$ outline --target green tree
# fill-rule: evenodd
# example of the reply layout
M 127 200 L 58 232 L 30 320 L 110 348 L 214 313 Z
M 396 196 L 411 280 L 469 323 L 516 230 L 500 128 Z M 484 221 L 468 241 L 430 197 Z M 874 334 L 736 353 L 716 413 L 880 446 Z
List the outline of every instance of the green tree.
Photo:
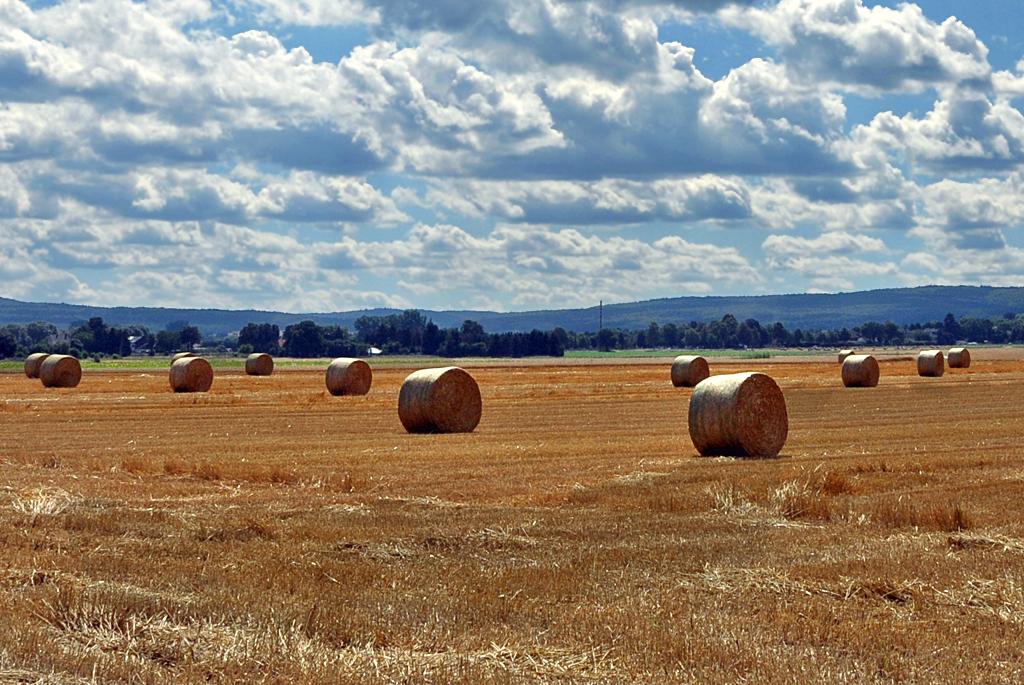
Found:
M 253 351 L 273 355 L 280 353 L 279 340 L 280 336 L 279 327 L 275 324 L 265 323 L 261 324 L 249 323 L 239 331 L 238 341 L 239 345 L 250 345 Z
M 661 329 L 661 338 L 665 346 L 672 348 L 677 347 L 679 343 L 679 329 L 675 323 L 666 323 Z
M 38 345 L 42 343 L 52 336 L 58 335 L 58 330 L 55 325 L 40 321 L 27 324 L 25 327 L 25 333 L 28 337 L 31 345 Z
M 461 356 L 464 352 L 462 342 L 462 337 L 459 329 L 452 327 L 446 330 L 444 337 L 438 349 L 438 354 L 445 357 L 454 357 Z
M 127 332 L 122 332 L 119 353 L 120 357 L 127 357 L 131 356 L 132 350 L 132 346 Z
M 159 354 L 169 354 L 180 348 L 180 335 L 178 331 L 164 330 L 156 333 L 156 340 L 154 346 L 154 350 Z
M 443 334 L 437 325 L 430 320 L 426 325 L 424 329 L 422 341 L 422 353 L 426 355 L 433 355 L 437 354 L 439 348 L 443 338 Z
M 691 349 L 696 349 L 701 347 L 702 343 L 702 339 L 698 330 L 692 327 L 686 326 L 683 337 L 683 343 L 686 348 Z
M 659 347 L 663 344 L 661 327 L 654 321 L 650 322 L 646 332 L 646 347 L 653 348 Z
M 191 351 L 197 345 L 201 343 L 202 337 L 198 328 L 194 326 L 184 326 L 179 333 L 179 339 L 180 345 L 184 346 L 187 351 Z
M 462 325 L 461 330 L 461 337 L 463 344 L 470 345 L 487 341 L 487 335 L 483 326 L 478 322 L 471 320 L 465 320 Z
M 870 342 L 875 343 L 880 343 L 884 336 L 884 326 L 880 323 L 871 321 L 863 324 L 860 326 L 861 335 Z
M 720 328 L 716 331 L 721 339 L 721 346 L 730 348 L 737 347 L 739 343 L 737 339 L 739 323 L 735 316 L 731 314 L 726 314 L 721 321 Z
M 789 332 L 781 322 L 776 322 L 768 327 L 768 332 L 772 345 L 785 346 L 789 344 L 791 337 Z
M 284 352 L 286 356 L 300 358 L 312 358 L 322 356 L 324 351 L 324 342 L 321 329 L 312 320 L 306 320 L 286 327 L 284 334 Z
M 564 349 L 570 347 L 570 335 L 564 328 L 557 326 L 550 332 L 558 341 L 559 345 Z
M 949 345 L 953 344 L 960 339 L 962 334 L 961 327 L 954 315 L 950 312 L 946 316 L 943 321 L 941 329 L 938 331 L 937 342 L 942 345 Z
M 0 330 L 0 358 L 10 358 L 16 355 L 18 348 L 18 341 L 14 334 L 8 330 Z
M 882 335 L 887 344 L 898 344 L 902 342 L 905 335 L 903 329 L 897 324 L 891 321 L 887 321 L 883 323 L 883 328 Z

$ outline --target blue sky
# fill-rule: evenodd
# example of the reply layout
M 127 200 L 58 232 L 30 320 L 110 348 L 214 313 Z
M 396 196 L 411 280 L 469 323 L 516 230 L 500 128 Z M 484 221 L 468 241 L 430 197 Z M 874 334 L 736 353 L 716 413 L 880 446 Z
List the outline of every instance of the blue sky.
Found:
M 1024 285 L 1024 9 L 1019 1 L 868 3 L 858 0 L 432 0 L 201 0 L 0 2 L 0 297 L 104 305 L 254 308 L 302 312 L 392 307 L 509 310 L 563 308 L 687 295 L 831 292 L 931 284 Z

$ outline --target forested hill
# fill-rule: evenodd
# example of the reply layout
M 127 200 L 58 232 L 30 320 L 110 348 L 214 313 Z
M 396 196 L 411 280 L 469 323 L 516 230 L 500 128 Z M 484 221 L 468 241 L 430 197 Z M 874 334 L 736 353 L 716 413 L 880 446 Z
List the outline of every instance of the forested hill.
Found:
M 816 329 L 849 327 L 872 321 L 908 324 L 942 320 L 948 312 L 958 317 L 994 317 L 1010 312 L 1024 313 L 1024 288 L 1000 288 L 965 286 L 927 286 L 915 288 L 891 289 L 835 294 L 802 294 L 741 297 L 682 297 L 603 306 L 603 326 L 630 329 L 645 327 L 651 322 L 666 323 L 707 322 L 731 314 L 741 321 L 752 317 L 765 325 L 778 321 L 788 328 Z M 104 307 L 23 302 L 0 298 L 0 325 L 44 321 L 65 328 L 98 316 L 110 325 L 142 324 L 155 331 L 184 322 L 199 328 L 205 335 L 220 335 L 239 330 L 248 323 L 272 323 L 282 328 L 305 319 L 321 325 L 351 326 L 361 315 L 382 316 L 400 311 L 391 308 L 347 312 L 294 314 L 253 310 L 235 310 Z M 459 326 L 466 318 L 480 322 L 488 332 L 547 330 L 559 327 L 578 332 L 597 332 L 601 317 L 597 304 L 591 308 L 504 313 L 476 311 L 420 311 L 440 327 Z

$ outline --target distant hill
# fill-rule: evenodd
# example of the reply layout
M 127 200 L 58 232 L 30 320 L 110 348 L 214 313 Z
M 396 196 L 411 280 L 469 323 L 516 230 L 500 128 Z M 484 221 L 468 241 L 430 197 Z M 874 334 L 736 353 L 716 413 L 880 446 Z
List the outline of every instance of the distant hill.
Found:
M 667 323 L 706 322 L 730 314 L 741 320 L 753 318 L 765 325 L 779 321 L 789 328 L 819 329 L 856 326 L 868 321 L 892 321 L 903 324 L 942 320 L 948 312 L 957 316 L 993 317 L 1009 312 L 1024 313 L 1024 288 L 1004 288 L 965 286 L 928 286 L 913 288 L 876 290 L 852 293 L 670 298 L 603 306 L 604 327 L 633 329 L 647 326 L 650 322 Z M 362 315 L 384 316 L 401 310 L 379 309 L 344 312 L 293 314 L 254 310 L 236 310 L 103 307 L 64 304 L 26 303 L 0 297 L 0 325 L 46 321 L 64 329 L 99 315 L 110 325 L 142 324 L 154 331 L 164 330 L 169 323 L 185 321 L 199 328 L 204 335 L 221 336 L 240 329 L 248 323 L 272 323 L 282 328 L 305 319 L 323 325 L 351 326 Z M 441 327 L 458 326 L 466 319 L 477 320 L 489 332 L 549 330 L 557 326 L 578 332 L 599 330 L 599 306 L 589 308 L 505 313 L 476 311 L 420 311 Z

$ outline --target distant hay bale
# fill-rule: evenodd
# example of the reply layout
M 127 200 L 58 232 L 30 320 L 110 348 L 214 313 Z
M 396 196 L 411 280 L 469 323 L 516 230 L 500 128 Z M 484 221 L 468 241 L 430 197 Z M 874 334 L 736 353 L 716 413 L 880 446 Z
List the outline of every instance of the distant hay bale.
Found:
M 930 377 L 941 377 L 944 372 L 944 359 L 941 350 L 928 350 L 919 352 L 917 359 L 917 364 L 919 376 Z
M 270 355 L 263 353 L 253 353 L 247 357 L 245 365 L 245 371 L 247 375 L 260 376 L 269 376 L 273 373 L 274 365 L 273 359 Z
M 370 367 L 364 360 L 353 358 L 338 358 L 333 360 L 327 368 L 326 377 L 326 385 L 329 392 L 333 395 L 367 395 L 372 383 L 372 372 Z
M 34 353 L 27 356 L 24 366 L 25 375 L 29 378 L 39 378 L 40 367 L 42 362 L 50 355 L 46 353 Z
M 697 385 L 690 399 L 688 420 L 690 436 L 696 449 L 702 456 L 744 456 L 770 458 L 778 456 L 788 436 L 788 418 L 784 396 L 776 382 L 765 374 L 753 372 L 709 377 Z
M 961 347 L 959 348 L 951 348 L 948 353 L 948 366 L 951 368 L 969 368 L 971 361 L 970 351 L 965 348 Z
M 398 408 L 400 421 L 408 432 L 447 433 L 472 432 L 479 423 L 482 412 L 482 402 L 478 384 L 466 371 L 457 367 L 419 370 L 409 375 L 401 385 Z
M 671 377 L 674 387 L 693 387 L 710 376 L 708 361 L 700 356 L 676 356 L 671 368 Z
M 880 375 L 879 365 L 875 357 L 868 355 L 850 355 L 843 361 L 842 370 L 842 380 L 845 387 L 877 387 Z
M 79 360 L 72 356 L 66 355 L 48 355 L 39 366 L 39 377 L 45 387 L 63 387 L 72 388 L 78 385 L 82 376 L 82 369 Z
M 838 356 L 838 360 L 840 364 L 844 364 L 845 359 L 854 354 L 853 350 L 846 349 L 848 350 L 843 350 L 839 352 Z
M 214 376 L 213 369 L 208 361 L 200 357 L 182 357 L 172 363 L 170 371 L 170 384 L 174 392 L 206 392 L 210 390 Z
M 194 352 L 178 352 L 173 355 L 171 359 L 172 364 L 178 360 L 184 358 L 193 358 L 197 356 Z

